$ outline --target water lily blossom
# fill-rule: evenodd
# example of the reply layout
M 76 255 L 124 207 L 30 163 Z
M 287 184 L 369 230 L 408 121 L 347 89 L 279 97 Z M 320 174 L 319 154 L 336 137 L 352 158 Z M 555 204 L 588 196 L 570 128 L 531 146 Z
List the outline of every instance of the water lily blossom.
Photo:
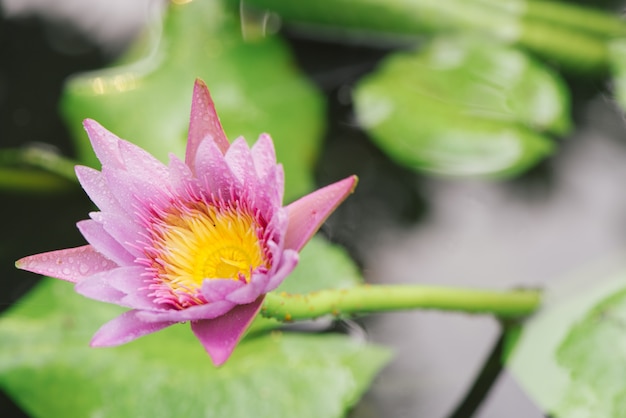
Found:
M 90 219 L 79 222 L 77 226 L 89 245 L 25 257 L 16 263 L 19 268 L 75 283 L 75 290 L 86 297 L 123 306 L 131 309 L 102 326 L 91 340 L 91 346 L 110 346 L 122 344 L 177 323 L 188 322 L 216 366 L 226 361 L 260 308 L 266 293 L 275 289 L 296 266 L 299 252 L 329 215 L 355 189 L 356 177 L 352 176 L 318 190 L 286 206 L 282 206 L 284 183 L 282 166 L 277 164 L 273 143 L 269 135 L 263 134 L 251 148 L 242 137 L 230 144 L 220 124 L 207 87 L 198 79 L 194 87 L 187 147 L 184 162 L 172 154 L 166 166 L 141 148 L 119 138 L 92 120 L 85 120 L 84 125 L 96 154 L 102 164 L 101 171 L 81 166 L 75 168 L 79 181 L 99 210 L 90 214 Z

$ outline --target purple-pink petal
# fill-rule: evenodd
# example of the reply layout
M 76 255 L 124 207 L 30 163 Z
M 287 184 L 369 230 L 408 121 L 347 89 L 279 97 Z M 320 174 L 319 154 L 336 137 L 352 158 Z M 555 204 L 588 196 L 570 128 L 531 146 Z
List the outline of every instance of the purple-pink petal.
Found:
M 263 178 L 276 164 L 276 158 L 274 145 L 270 135 L 264 133 L 260 135 L 257 141 L 252 147 L 251 152 L 255 168 L 258 178 Z
M 195 335 L 200 341 L 216 366 L 223 364 L 229 358 L 238 342 L 240 341 L 247 329 L 259 311 L 265 296 L 261 296 L 252 303 L 237 306 L 224 315 L 214 319 L 208 320 L 192 321 L 191 327 Z
M 114 346 L 124 344 L 147 334 L 155 332 L 174 324 L 176 322 L 145 322 L 137 316 L 138 310 L 132 310 L 126 312 L 105 324 L 98 330 L 92 339 L 90 345 L 93 347 Z
M 103 167 L 106 166 L 113 168 L 124 168 L 124 162 L 119 147 L 120 139 L 114 134 L 110 132 L 95 121 L 90 119 L 87 119 L 82 123 L 88 135 L 95 153 Z
M 239 188 L 237 180 L 227 163 L 224 156 L 218 148 L 216 144 L 211 141 L 204 141 L 198 148 L 196 158 L 195 165 L 198 178 L 206 191 L 216 196 L 220 196 L 227 197 L 234 188 Z
M 339 204 L 343 202 L 356 186 L 357 180 L 357 176 L 351 176 L 347 178 L 317 190 L 307 195 L 292 203 L 286 207 L 289 215 L 289 222 L 284 244 L 285 248 L 292 249 L 298 251 L 306 244 L 332 212 L 336 209 Z
M 263 290 L 263 294 L 269 292 L 277 288 L 287 276 L 294 270 L 298 263 L 299 259 L 299 254 L 296 250 L 286 249 L 282 254 L 280 264 L 276 270 L 270 278 L 266 286 Z
M 233 279 L 205 279 L 202 284 L 202 293 L 206 300 L 212 303 L 213 302 L 225 299 L 227 295 L 240 288 L 246 285 L 244 282 L 232 280 Z
M 248 145 L 243 137 L 239 137 L 232 143 L 225 156 L 225 160 L 231 171 L 245 190 L 256 190 L 258 181 L 253 159 Z
M 53 277 L 71 282 L 76 283 L 88 276 L 117 267 L 115 263 L 108 259 L 98 252 L 90 245 L 53 251 L 25 257 L 15 262 L 18 268 L 42 275 Z
M 106 280 L 108 276 L 113 270 L 114 273 L 117 269 L 107 271 L 101 272 L 87 277 L 76 284 L 75 289 L 77 293 L 95 300 L 116 304 L 120 304 L 126 293 L 112 287 Z
M 89 197 L 101 211 L 119 212 L 121 213 L 125 211 L 122 206 L 114 196 L 110 190 L 108 185 L 101 172 L 91 168 L 83 166 L 76 166 L 75 171 L 78 179 L 81 185 Z
M 107 258 L 119 265 L 130 265 L 134 263 L 135 257 L 126 250 L 127 249 L 105 231 L 103 225 L 91 219 L 80 221 L 77 224 L 78 229 L 91 246 Z
M 93 212 L 89 214 L 93 220 L 101 224 L 106 232 L 114 239 L 122 245 L 135 257 L 143 257 L 144 255 L 141 249 L 136 247 L 134 244 L 142 237 L 143 230 L 139 224 L 128 218 L 115 213 L 105 212 Z
M 235 304 L 229 301 L 221 300 L 205 304 L 192 306 L 181 310 L 171 309 L 163 310 L 141 311 L 137 314 L 141 319 L 150 322 L 161 322 L 165 321 L 182 322 L 205 319 L 211 319 L 220 316 L 224 314 L 233 308 Z
M 201 80 L 197 79 L 195 82 L 193 93 L 187 146 L 185 160 L 186 164 L 190 166 L 195 173 L 199 172 L 195 165 L 198 148 L 202 142 L 214 142 L 224 155 L 229 147 L 229 142 L 224 132 L 215 109 L 215 107 L 206 84 Z

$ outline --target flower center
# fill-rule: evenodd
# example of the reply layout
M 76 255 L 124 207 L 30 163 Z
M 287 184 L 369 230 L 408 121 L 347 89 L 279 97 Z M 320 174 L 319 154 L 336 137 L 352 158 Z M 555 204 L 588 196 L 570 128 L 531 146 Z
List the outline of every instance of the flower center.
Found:
M 157 302 L 173 304 L 175 307 L 182 308 L 207 302 L 200 291 L 204 279 L 229 279 L 249 282 L 252 274 L 257 269 L 270 267 L 263 239 L 264 228 L 259 219 L 247 210 L 236 207 L 219 208 L 200 202 L 181 209 L 175 208 L 152 225 L 152 247 L 148 252 L 151 268 L 155 275 L 150 287 Z

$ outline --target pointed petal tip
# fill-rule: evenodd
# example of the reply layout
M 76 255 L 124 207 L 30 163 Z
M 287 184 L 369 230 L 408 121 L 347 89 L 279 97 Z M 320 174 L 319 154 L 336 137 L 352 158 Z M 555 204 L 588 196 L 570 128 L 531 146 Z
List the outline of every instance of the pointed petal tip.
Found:
M 264 295 L 257 298 L 254 302 L 244 305 L 238 305 L 222 316 L 212 319 L 191 322 L 191 326 L 192 330 L 201 343 L 216 367 L 220 366 L 228 360 L 239 342 L 242 338 L 255 317 L 261 308 L 264 299 Z
M 207 85 L 199 78 L 195 80 L 193 92 L 185 162 L 193 169 L 195 164 L 195 157 L 200 143 L 205 140 L 213 140 L 224 155 L 228 149 L 230 144 L 222 127 Z
M 300 251 L 337 207 L 354 191 L 358 182 L 358 178 L 355 174 L 351 176 L 317 190 L 307 195 L 292 203 L 286 207 L 289 216 L 289 220 L 284 247 L 290 249 Z
M 17 268 L 38 274 L 76 283 L 83 278 L 96 273 L 114 268 L 118 265 L 106 258 L 89 245 L 79 247 L 52 251 L 29 256 L 19 259 L 15 264 Z

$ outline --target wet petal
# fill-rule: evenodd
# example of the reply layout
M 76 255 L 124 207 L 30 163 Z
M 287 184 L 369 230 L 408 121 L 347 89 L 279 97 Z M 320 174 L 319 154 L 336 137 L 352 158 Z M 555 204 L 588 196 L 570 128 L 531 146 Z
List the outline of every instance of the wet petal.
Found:
M 299 259 L 299 253 L 294 250 L 287 249 L 283 253 L 280 261 L 280 265 L 272 275 L 267 285 L 263 290 L 263 294 L 269 292 L 277 288 L 287 276 L 294 270 L 298 263 Z
M 146 322 L 137 317 L 138 310 L 131 310 L 108 322 L 98 330 L 89 344 L 93 347 L 114 346 L 126 343 L 150 333 L 155 332 L 174 324 L 174 322 Z
M 353 192 L 357 182 L 357 176 L 352 176 L 315 191 L 286 206 L 289 216 L 289 222 L 284 244 L 285 248 L 292 249 L 299 251 L 317 231 L 326 219 L 349 194 Z
M 127 218 L 114 213 L 98 212 L 94 212 L 89 214 L 93 220 L 101 224 L 106 232 L 126 249 L 130 253 L 136 257 L 143 257 L 144 255 L 140 248 L 137 247 L 137 243 L 142 237 L 143 229 L 131 220 Z
M 80 247 L 53 251 L 30 256 L 21 259 L 16 262 L 16 267 L 35 273 L 60 279 L 69 281 L 75 283 L 80 281 L 84 278 L 97 273 L 118 267 L 114 262 L 108 259 L 98 252 L 90 245 Z
M 100 253 L 120 266 L 133 264 L 135 257 L 126 250 L 121 244 L 108 234 L 100 223 L 90 219 L 91 220 L 84 220 L 77 223 L 77 227 L 83 236 L 89 243 L 94 248 Z
M 220 300 L 222 301 L 213 302 L 201 305 L 197 305 L 180 310 L 176 310 L 172 309 L 168 310 L 141 311 L 138 316 L 144 320 L 152 322 L 160 322 L 165 321 L 178 322 L 182 322 L 205 319 L 211 319 L 223 315 L 235 306 L 235 304 L 225 300 Z
M 231 171 L 244 188 L 244 190 L 251 191 L 258 189 L 258 181 L 256 175 L 256 171 L 253 159 L 249 148 L 244 138 L 243 137 L 239 137 L 232 143 L 225 156 L 225 159 Z
M 211 141 L 204 141 L 198 148 L 196 159 L 196 171 L 198 178 L 202 183 L 206 191 L 216 196 L 229 196 L 234 189 L 239 189 L 240 185 L 227 163 L 224 156 L 218 148 L 216 144 Z
M 170 183 L 172 191 L 176 196 L 195 200 L 201 195 L 199 186 L 197 180 L 193 176 L 189 167 L 176 156 L 170 153 L 169 171 L 170 169 Z
M 76 292 L 87 297 L 104 302 L 113 303 L 130 308 L 139 309 L 159 309 L 162 307 L 153 303 L 153 299 L 147 295 L 151 292 L 146 288 L 142 274 L 145 270 L 139 266 L 132 267 L 122 267 L 103 272 L 87 277 L 78 283 L 75 287 Z
M 209 320 L 195 321 L 191 323 L 191 327 L 194 333 L 200 341 L 216 366 L 223 364 L 229 357 L 260 309 L 264 298 L 262 295 L 252 303 L 235 307 L 226 314 L 214 319 Z
M 276 158 L 274 145 L 270 135 L 263 133 L 265 134 L 260 135 L 257 141 L 253 146 L 251 150 L 253 161 L 258 178 L 263 178 L 267 174 L 269 170 L 276 166 Z
M 134 177 L 137 177 L 157 186 L 167 184 L 169 173 L 168 169 L 164 164 L 149 153 L 138 146 L 127 141 L 121 140 L 119 144 L 120 152 L 122 156 L 125 168 L 128 173 Z
M 97 157 L 103 166 L 108 166 L 116 168 L 123 168 L 124 164 L 119 147 L 120 138 L 103 127 L 97 122 L 91 119 L 87 119 L 82 123 L 88 135 L 95 153 Z
M 230 301 L 239 305 L 251 303 L 261 295 L 269 280 L 268 274 L 266 273 L 261 274 L 257 273 L 253 273 L 249 283 L 232 292 L 226 296 L 226 300 Z
M 121 213 L 125 212 L 123 208 L 111 192 L 108 185 L 101 172 L 91 168 L 83 166 L 76 166 L 75 171 L 78 179 L 82 187 L 90 198 L 101 211 L 113 212 L 117 212 Z
M 206 84 L 201 80 L 197 79 L 194 86 L 192 102 L 187 146 L 185 160 L 186 164 L 190 166 L 193 172 L 197 173 L 196 162 L 196 154 L 200 145 L 203 141 L 209 141 L 215 143 L 223 155 L 229 147 L 228 140 L 224 132 L 215 109 L 215 107 Z
M 207 279 L 203 281 L 202 288 L 202 295 L 211 303 L 218 301 L 224 300 L 229 294 L 245 285 L 243 282 L 230 279 Z

